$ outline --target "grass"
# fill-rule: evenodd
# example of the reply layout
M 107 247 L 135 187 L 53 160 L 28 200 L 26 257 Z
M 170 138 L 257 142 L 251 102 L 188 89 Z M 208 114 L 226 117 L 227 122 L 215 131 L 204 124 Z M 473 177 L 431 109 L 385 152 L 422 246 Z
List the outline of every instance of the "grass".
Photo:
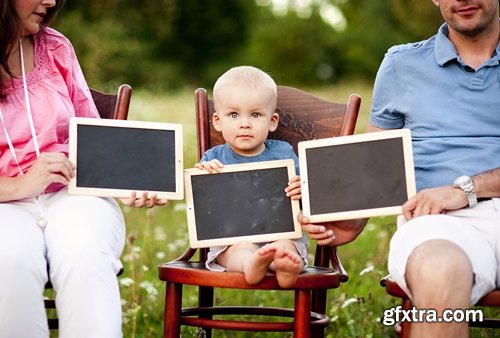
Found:
M 178 257 L 188 246 L 187 226 L 184 201 L 172 201 L 168 206 L 149 209 L 135 209 L 124 206 L 122 208 L 126 218 L 128 238 L 122 259 L 126 271 L 120 278 L 124 323 L 124 336 L 133 338 L 162 337 L 165 285 L 157 276 L 157 266 Z M 394 217 L 372 218 L 363 232 L 354 242 L 339 248 L 340 257 L 350 276 L 349 281 L 337 289 L 329 291 L 327 309 L 331 322 L 326 331 L 327 337 L 393 337 L 392 328 L 383 326 L 381 320 L 384 310 L 399 304 L 399 300 L 386 295 L 385 290 L 379 286 L 379 280 L 387 274 L 386 263 L 389 239 L 395 230 Z M 129 119 L 181 123 L 184 127 L 184 160 L 186 168 L 192 167 L 197 158 L 196 137 L 194 114 L 194 89 L 186 89 L 180 92 L 156 94 L 138 91 L 133 93 Z M 345 103 L 350 93 L 355 92 L 361 95 L 363 99 L 356 133 L 366 131 L 368 113 L 371 99 L 371 86 L 355 82 L 332 87 L 307 89 L 321 97 Z M 274 292 L 271 296 L 267 293 L 255 292 L 250 293 L 240 290 L 218 290 L 215 295 L 217 304 L 241 303 L 248 305 L 268 304 L 274 306 L 291 306 L 293 299 L 293 292 Z M 228 331 L 214 331 L 213 337 L 290 337 L 282 333 L 274 334 L 239 333 Z M 192 287 L 185 287 L 184 305 L 194 305 L 197 300 L 197 295 Z M 183 328 L 182 337 L 202 337 L 203 333 L 191 328 Z

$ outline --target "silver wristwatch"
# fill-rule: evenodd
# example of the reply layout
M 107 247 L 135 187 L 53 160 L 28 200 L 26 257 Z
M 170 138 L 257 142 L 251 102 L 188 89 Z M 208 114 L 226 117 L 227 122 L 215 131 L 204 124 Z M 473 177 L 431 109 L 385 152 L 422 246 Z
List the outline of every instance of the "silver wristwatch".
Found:
M 469 207 L 473 207 L 478 204 L 477 203 L 477 197 L 474 188 L 472 178 L 468 176 L 463 175 L 455 179 L 454 183 L 453 181 L 453 186 L 462 189 L 465 193 L 467 197 L 469 205 Z

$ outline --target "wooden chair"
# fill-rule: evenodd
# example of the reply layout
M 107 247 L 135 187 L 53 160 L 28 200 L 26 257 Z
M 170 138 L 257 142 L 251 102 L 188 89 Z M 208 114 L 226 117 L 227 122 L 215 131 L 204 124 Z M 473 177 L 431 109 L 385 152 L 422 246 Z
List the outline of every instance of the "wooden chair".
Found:
M 281 290 L 274 275 L 270 273 L 257 285 L 247 284 L 242 273 L 214 272 L 205 269 L 205 265 L 208 249 L 199 249 L 199 260 L 191 260 L 197 250 L 190 248 L 180 257 L 173 261 L 159 266 L 159 278 L 166 283 L 164 330 L 164 337 L 180 337 L 181 325 L 200 327 L 206 330 L 206 337 L 210 337 L 212 329 L 252 331 L 294 331 L 294 337 L 324 337 L 324 329 L 329 323 L 329 318 L 325 315 L 327 290 L 338 287 L 342 282 L 346 282 L 348 277 L 339 260 L 335 247 L 316 246 L 314 266 L 309 266 L 304 273 L 300 275 L 295 286 L 292 290 L 295 294 L 295 305 L 293 309 L 255 306 L 214 306 L 214 288 L 228 288 L 254 290 Z M 332 103 L 295 88 L 279 86 L 277 111 L 280 115 L 279 128 L 268 137 L 288 141 L 297 152 L 297 142 L 306 140 L 353 134 L 361 101 L 359 95 L 353 94 L 349 97 L 347 104 Z M 221 134 L 214 129 L 211 123 L 211 117 L 214 110 L 212 100 L 208 100 L 206 90 L 201 88 L 195 91 L 198 150 L 199 157 L 208 149 L 224 142 Z M 182 308 L 182 291 L 183 285 L 199 286 L 199 296 L 198 307 L 190 308 Z M 266 316 L 290 319 L 276 322 L 215 319 L 214 316 L 227 314 Z M 329 268 L 330 262 L 334 268 Z
M 91 94 L 101 118 L 125 120 L 128 118 L 128 114 L 132 90 L 130 86 L 126 84 L 120 85 L 116 94 L 108 94 L 91 88 Z M 49 317 L 48 320 L 49 329 L 54 330 L 58 329 L 58 317 Z M 44 301 L 46 310 L 56 309 L 55 299 L 46 298 Z M 50 280 L 46 283 L 45 289 L 53 289 Z M 118 275 L 119 275 L 124 271 L 120 271 Z
M 396 282 L 390 278 L 390 275 L 382 278 L 380 282 L 381 286 L 385 288 L 387 293 L 391 296 L 401 298 L 402 300 L 401 309 L 406 310 L 412 309 L 413 305 L 404 290 L 402 290 Z M 490 292 L 480 299 L 476 305 L 477 306 L 492 307 L 500 307 L 500 288 Z M 481 322 L 470 322 L 469 327 L 492 328 L 500 328 L 500 319 L 496 318 L 486 318 Z M 410 337 L 411 323 L 412 322 L 404 321 L 395 325 L 395 331 L 397 335 L 403 338 Z

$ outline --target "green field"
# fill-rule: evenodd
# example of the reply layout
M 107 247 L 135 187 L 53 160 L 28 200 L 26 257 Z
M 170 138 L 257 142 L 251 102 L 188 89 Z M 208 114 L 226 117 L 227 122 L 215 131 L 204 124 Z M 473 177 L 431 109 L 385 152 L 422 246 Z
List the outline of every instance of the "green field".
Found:
M 161 263 L 170 261 L 182 253 L 188 245 L 187 227 L 184 201 L 176 201 L 165 207 L 156 207 L 152 209 L 133 209 L 123 206 L 127 224 L 128 239 L 122 259 L 126 271 L 120 278 L 124 319 L 124 337 L 162 337 L 165 285 L 157 278 L 157 266 Z M 327 310 L 332 322 L 326 331 L 328 337 L 388 337 L 393 336 L 392 328 L 382 326 L 381 319 L 384 310 L 397 305 L 397 300 L 386 295 L 384 289 L 379 286 L 379 279 L 386 275 L 386 262 L 389 240 L 395 229 L 393 217 L 370 219 L 363 233 L 354 242 L 339 248 L 340 257 L 349 274 L 349 281 L 337 289 L 329 290 Z M 194 89 L 187 89 L 180 92 L 155 94 L 137 91 L 133 93 L 129 119 L 180 123 L 184 125 L 184 159 L 186 168 L 192 167 L 196 160 L 196 134 L 194 120 Z M 276 292 L 270 297 L 268 293 L 222 290 L 218 290 L 215 295 L 217 303 L 226 305 L 237 303 L 249 305 L 269 304 L 275 306 L 291 306 L 293 299 L 293 293 L 284 291 Z M 324 98 L 345 102 L 349 94 L 355 92 L 363 97 L 361 113 L 358 122 L 357 133 L 364 132 L 367 124 L 367 116 L 371 99 L 371 87 L 361 83 L 352 83 L 333 87 L 309 90 Z M 292 335 L 276 334 L 263 334 L 214 331 L 213 337 L 288 337 Z M 197 300 L 197 295 L 192 288 L 186 286 L 184 304 L 194 305 Z M 195 328 L 184 328 L 182 337 L 203 337 Z M 482 332 L 477 335 L 483 337 L 491 332 Z

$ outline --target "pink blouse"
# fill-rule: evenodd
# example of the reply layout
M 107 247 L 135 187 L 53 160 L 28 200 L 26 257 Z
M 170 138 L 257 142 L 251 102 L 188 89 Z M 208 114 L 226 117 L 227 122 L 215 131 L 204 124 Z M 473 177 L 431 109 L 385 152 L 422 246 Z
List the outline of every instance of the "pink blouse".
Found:
M 40 152 L 57 152 L 68 153 L 69 130 L 69 119 L 74 116 L 99 118 L 99 114 L 93 101 L 87 84 L 70 41 L 60 33 L 50 28 L 44 28 L 34 35 L 34 53 L 35 67 L 27 76 L 28 94 Z M 6 99 L 0 102 L 6 128 L 16 152 L 17 159 L 22 170 L 26 172 L 36 159 L 36 153 L 33 142 L 25 102 L 22 78 L 17 78 L 12 81 L 6 79 L 5 84 Z M 19 175 L 19 170 L 9 148 L 3 126 L 0 130 L 0 176 L 14 177 Z M 51 186 L 46 191 L 55 191 L 59 188 Z

